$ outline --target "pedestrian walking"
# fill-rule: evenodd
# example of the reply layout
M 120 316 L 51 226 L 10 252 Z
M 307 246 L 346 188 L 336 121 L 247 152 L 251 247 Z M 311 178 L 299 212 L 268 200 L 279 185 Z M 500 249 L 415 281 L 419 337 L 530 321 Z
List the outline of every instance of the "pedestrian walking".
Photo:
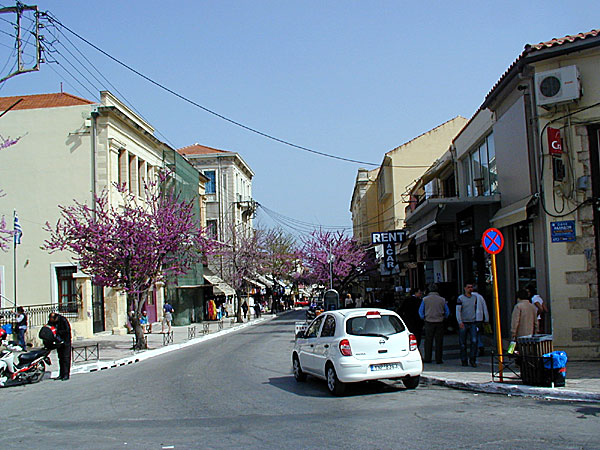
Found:
M 350 293 L 347 293 L 346 297 L 344 301 L 344 306 L 347 310 L 347 308 L 352 308 L 353 301 L 352 297 Z
M 17 309 L 16 323 L 17 341 L 19 346 L 24 350 L 26 349 L 25 334 L 27 330 L 28 323 L 27 321 L 28 319 L 23 307 L 19 306 Z
M 363 299 L 361 294 L 358 294 L 356 299 L 355 304 L 356 308 L 362 308 L 363 306 Z
M 485 346 L 483 340 L 484 330 L 486 326 L 491 330 L 489 323 L 489 314 L 486 302 L 483 296 L 478 292 L 477 285 L 473 284 L 473 295 L 477 297 L 476 312 L 476 322 L 478 329 L 478 356 L 485 356 Z
M 419 314 L 419 310 L 423 296 L 423 291 L 420 289 L 415 289 L 410 297 L 406 298 L 400 308 L 400 315 L 410 331 L 415 335 L 417 342 L 417 346 L 420 346 L 421 338 L 422 338 L 423 322 Z
M 60 339 L 60 343 L 57 348 L 57 351 L 59 363 L 59 376 L 55 379 L 66 381 L 70 379 L 71 352 L 71 344 L 72 340 L 71 333 L 71 327 L 69 321 L 65 317 L 60 314 L 54 312 L 49 315 L 48 325 L 56 328 L 56 336 Z
M 258 318 L 260 318 L 261 312 L 261 310 L 259 302 L 256 301 L 254 304 L 255 317 Z
M 245 300 L 241 307 L 244 315 L 244 318 L 246 321 L 247 317 L 248 309 L 249 309 L 246 301 Z
M 478 335 L 477 316 L 476 312 L 478 304 L 478 299 L 476 295 L 473 295 L 473 282 L 467 281 L 464 285 L 464 294 L 460 295 L 457 300 L 456 311 L 456 317 L 459 328 L 459 333 L 460 355 L 463 366 L 468 366 L 469 364 L 473 367 L 477 367 L 476 359 L 478 351 Z M 469 355 L 467 358 L 467 337 L 469 344 Z
M 172 322 L 174 310 L 172 306 L 168 301 L 165 301 L 164 305 L 163 306 L 163 317 L 162 324 L 161 333 L 164 333 L 165 324 L 166 325 L 168 326 L 168 333 L 170 334 L 172 330 Z
M 434 283 L 429 286 L 429 294 L 424 297 L 419 308 L 419 316 L 424 320 L 425 342 L 425 346 L 424 363 L 431 363 L 433 344 L 435 341 L 435 348 L 436 364 L 443 364 L 444 319 L 449 316 L 449 310 L 445 299 L 438 294 L 438 285 Z
M 511 320 L 511 340 L 515 342 L 517 337 L 528 336 L 537 333 L 538 329 L 537 309 L 534 305 L 530 303 L 527 290 L 523 289 L 517 290 L 517 302 L 513 310 Z

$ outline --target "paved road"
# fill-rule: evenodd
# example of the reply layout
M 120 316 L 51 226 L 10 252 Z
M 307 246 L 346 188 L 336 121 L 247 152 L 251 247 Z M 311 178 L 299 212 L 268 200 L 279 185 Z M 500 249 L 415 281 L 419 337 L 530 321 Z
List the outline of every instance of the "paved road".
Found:
M 385 449 L 488 448 L 559 449 L 600 448 L 600 405 L 550 402 L 531 399 L 479 394 L 433 386 L 420 386 L 416 391 L 406 391 L 401 384 L 372 383 L 355 386 L 345 398 L 330 397 L 324 383 L 314 379 L 298 384 L 291 375 L 290 350 L 293 344 L 293 325 L 303 312 L 292 312 L 272 321 L 232 334 L 137 364 L 101 372 L 75 376 L 68 382 L 45 380 L 35 385 L 0 390 L 0 448 L 184 449 L 191 448 L 258 448 L 262 449 L 303 448 L 368 448 Z

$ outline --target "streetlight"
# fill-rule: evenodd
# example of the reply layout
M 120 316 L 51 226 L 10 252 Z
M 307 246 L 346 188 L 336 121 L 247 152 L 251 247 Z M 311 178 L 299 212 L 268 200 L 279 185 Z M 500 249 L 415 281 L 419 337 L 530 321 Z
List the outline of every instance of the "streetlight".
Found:
M 330 277 L 330 289 L 333 289 L 333 276 L 332 265 L 335 259 L 335 257 L 331 252 L 331 243 L 329 246 L 329 253 L 328 258 Z

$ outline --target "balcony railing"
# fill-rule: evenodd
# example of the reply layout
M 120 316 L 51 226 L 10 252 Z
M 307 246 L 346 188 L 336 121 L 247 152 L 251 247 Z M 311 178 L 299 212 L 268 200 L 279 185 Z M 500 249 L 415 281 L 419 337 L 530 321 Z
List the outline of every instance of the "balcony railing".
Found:
M 79 302 L 72 302 L 68 303 L 34 305 L 30 306 L 22 306 L 28 318 L 28 327 L 40 326 L 46 324 L 50 313 L 55 312 L 65 315 L 67 317 L 72 317 L 78 315 L 80 308 Z M 17 315 L 16 308 L 12 307 L 10 308 L 0 308 L 0 326 L 9 323 L 14 325 Z

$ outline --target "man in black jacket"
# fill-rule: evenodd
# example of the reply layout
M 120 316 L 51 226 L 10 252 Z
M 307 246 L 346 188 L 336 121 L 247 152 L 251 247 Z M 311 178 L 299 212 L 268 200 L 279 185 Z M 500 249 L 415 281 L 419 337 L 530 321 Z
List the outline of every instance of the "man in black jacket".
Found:
M 63 316 L 54 312 L 49 315 L 48 324 L 55 327 L 57 336 L 62 340 L 62 344 L 57 347 L 57 351 L 59 362 L 59 376 L 55 379 L 64 381 L 69 380 L 70 375 L 71 355 L 71 328 L 68 320 Z

